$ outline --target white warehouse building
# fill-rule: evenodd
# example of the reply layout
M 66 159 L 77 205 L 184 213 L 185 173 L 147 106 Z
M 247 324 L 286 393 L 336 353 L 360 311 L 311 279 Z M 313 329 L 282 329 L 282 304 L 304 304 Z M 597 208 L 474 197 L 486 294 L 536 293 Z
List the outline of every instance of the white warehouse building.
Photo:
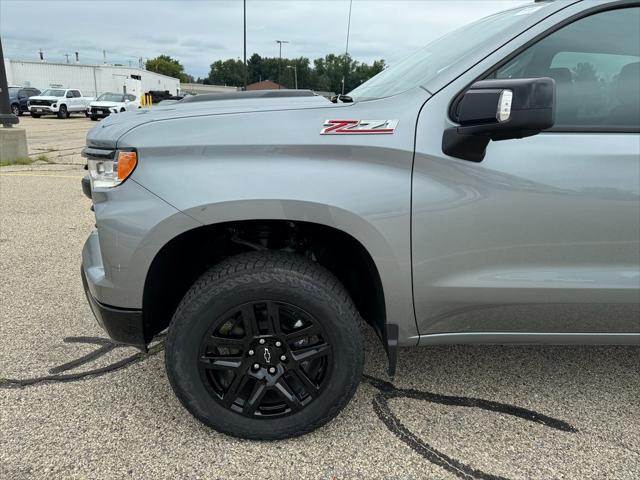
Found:
M 84 96 L 95 97 L 102 93 L 109 92 L 122 92 L 125 86 L 128 92 L 139 96 L 152 90 L 157 91 L 167 91 L 174 96 L 180 93 L 180 83 L 179 79 L 137 68 L 112 65 L 90 65 L 12 60 L 5 60 L 5 67 L 7 75 L 8 84 L 15 86 L 29 86 L 44 90 L 48 88 L 70 88 L 79 89 Z

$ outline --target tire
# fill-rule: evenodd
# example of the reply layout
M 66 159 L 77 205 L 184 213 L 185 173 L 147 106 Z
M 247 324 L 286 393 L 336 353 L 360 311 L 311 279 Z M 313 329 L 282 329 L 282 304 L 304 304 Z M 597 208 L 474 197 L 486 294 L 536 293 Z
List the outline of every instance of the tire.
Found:
M 57 114 L 58 118 L 62 119 L 69 118 L 70 114 L 67 109 L 66 105 L 62 104 L 61 106 L 60 104 L 59 110 Z
M 165 345 L 165 358 L 167 374 L 176 395 L 189 412 L 202 422 L 218 431 L 241 438 L 260 440 L 274 440 L 298 436 L 310 432 L 331 420 L 345 407 L 355 392 L 361 378 L 363 366 L 363 346 L 359 316 L 346 290 L 332 274 L 319 265 L 299 255 L 270 251 L 243 254 L 226 259 L 203 274 L 185 295 L 177 309 L 170 325 Z M 230 394 L 234 386 L 241 384 L 235 395 Z
M 41 116 L 41 115 L 36 113 L 30 112 L 31 117 L 36 118 L 40 118 Z
M 91 115 L 90 118 L 92 121 L 96 121 L 98 120 L 97 116 L 93 115 Z
M 22 114 L 22 113 L 18 104 L 12 104 L 11 107 L 11 112 L 16 116 L 21 116 Z

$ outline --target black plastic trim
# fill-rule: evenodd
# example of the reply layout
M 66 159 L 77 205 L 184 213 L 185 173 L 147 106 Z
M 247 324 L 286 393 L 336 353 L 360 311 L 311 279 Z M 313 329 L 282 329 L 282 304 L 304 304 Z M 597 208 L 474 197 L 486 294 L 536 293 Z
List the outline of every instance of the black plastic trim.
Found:
M 88 197 L 89 199 L 93 199 L 92 198 L 90 176 L 91 175 L 85 175 L 81 180 L 82 192 L 83 190 L 84 195 Z
M 104 149 L 91 147 L 87 146 L 81 151 L 81 155 L 86 158 L 109 159 L 114 159 L 117 149 Z
M 397 324 L 387 323 L 385 326 L 385 334 L 386 344 L 385 344 L 388 360 L 388 374 L 391 378 L 395 376 L 397 366 L 398 346 L 399 328 Z

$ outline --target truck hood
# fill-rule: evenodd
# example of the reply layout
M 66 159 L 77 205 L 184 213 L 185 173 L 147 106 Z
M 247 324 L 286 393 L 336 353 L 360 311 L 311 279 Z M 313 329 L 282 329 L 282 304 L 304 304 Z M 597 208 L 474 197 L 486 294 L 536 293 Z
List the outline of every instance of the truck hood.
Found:
M 178 103 L 162 106 L 155 106 L 122 113 L 115 116 L 109 116 L 88 132 L 87 137 L 87 145 L 100 148 L 116 148 L 117 140 L 125 133 L 141 125 L 148 123 L 189 117 L 236 114 L 272 111 L 294 110 L 318 108 L 334 108 L 338 106 L 321 96 L 306 96 L 301 97 L 259 98 L 254 97 L 226 99 L 222 98 L 209 101 Z M 340 104 L 346 106 L 352 104 Z
M 46 96 L 33 96 L 28 99 L 29 101 L 34 100 L 41 100 L 58 101 L 64 99 L 64 97 Z

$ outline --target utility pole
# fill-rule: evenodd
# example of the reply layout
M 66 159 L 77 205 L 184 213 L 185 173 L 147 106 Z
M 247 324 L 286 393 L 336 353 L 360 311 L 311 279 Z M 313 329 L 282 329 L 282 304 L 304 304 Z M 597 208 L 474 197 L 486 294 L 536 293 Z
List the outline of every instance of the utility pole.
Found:
M 281 70 L 282 50 L 282 44 L 288 44 L 289 42 L 290 41 L 279 40 L 275 40 L 277 41 L 275 42 L 279 44 L 279 52 L 278 73 L 278 89 L 282 88 L 281 87 Z
M 69 56 L 71 56 L 67 53 L 68 54 L 65 54 L 66 59 L 66 63 L 69 64 Z
M 244 37 L 244 91 L 248 90 L 247 89 L 248 69 L 247 60 L 247 52 L 246 17 L 246 0 L 243 0 L 243 15 Z
M 79 63 L 79 53 L 77 50 L 75 53 L 75 59 L 76 63 Z
M 106 50 L 103 50 L 103 64 L 107 65 L 105 64 L 107 63 L 106 61 Z

